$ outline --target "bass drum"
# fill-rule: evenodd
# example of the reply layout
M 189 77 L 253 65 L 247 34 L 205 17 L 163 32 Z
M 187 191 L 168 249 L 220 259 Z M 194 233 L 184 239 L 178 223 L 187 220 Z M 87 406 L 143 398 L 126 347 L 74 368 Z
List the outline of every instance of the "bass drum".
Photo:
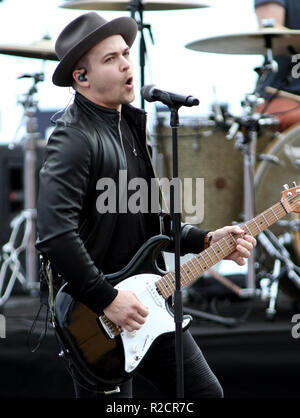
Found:
M 255 173 L 255 185 L 256 211 L 259 213 L 276 203 L 279 199 L 283 184 L 289 184 L 289 187 L 294 180 L 298 185 L 300 182 L 300 124 L 297 124 L 282 133 L 265 149 L 264 154 L 266 158 L 258 164 Z M 277 236 L 289 231 L 291 235 L 291 245 L 289 249 L 292 259 L 295 264 L 299 265 L 300 261 L 300 238 L 299 223 L 297 228 L 290 228 L 286 226 L 280 226 L 280 223 L 272 226 L 270 230 Z M 280 283 L 281 288 L 292 297 L 300 298 L 300 291 L 293 283 L 289 283 L 286 277 Z M 284 220 L 292 222 L 296 225 L 299 220 L 299 215 L 295 214 L 288 214 Z
M 199 119 L 191 120 L 186 124 L 181 125 L 178 131 L 178 154 L 179 176 L 183 184 L 182 202 L 182 221 L 194 223 L 201 228 L 213 230 L 237 222 L 241 222 L 243 218 L 243 159 L 242 150 L 235 148 L 235 140 L 227 140 L 224 130 L 216 125 L 211 119 Z M 169 126 L 161 124 L 156 126 L 156 132 L 158 151 L 161 158 L 161 169 L 157 170 L 158 177 L 172 178 L 172 139 Z M 275 127 L 263 127 L 258 143 L 258 152 L 274 139 Z M 195 179 L 203 179 L 203 193 L 197 198 Z M 200 207 L 195 211 L 198 216 L 193 216 L 192 212 L 186 210 L 188 206 L 185 200 L 192 202 L 195 207 L 198 203 Z M 193 179 L 192 187 L 187 189 L 190 183 L 184 183 L 184 179 Z M 165 196 L 168 204 L 170 196 Z

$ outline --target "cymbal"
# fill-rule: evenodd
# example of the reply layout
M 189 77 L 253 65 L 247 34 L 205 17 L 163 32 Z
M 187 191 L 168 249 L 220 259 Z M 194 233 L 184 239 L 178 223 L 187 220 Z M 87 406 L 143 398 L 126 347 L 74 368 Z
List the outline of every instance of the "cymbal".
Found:
M 84 0 L 75 0 L 73 1 L 67 1 L 59 6 L 63 8 L 76 9 L 95 10 L 128 11 L 128 7 L 131 1 L 125 0 L 96 0 L 92 1 Z M 144 10 L 152 11 L 159 10 L 167 10 L 186 9 L 199 8 L 210 7 L 209 5 L 203 4 L 195 0 L 182 1 L 176 0 L 171 1 L 169 0 L 160 1 L 156 0 L 145 0 L 143 2 Z
M 54 47 L 54 43 L 50 40 L 46 39 L 41 40 L 28 45 L 8 44 L 0 44 L 0 53 L 8 55 L 19 56 L 29 58 L 35 58 L 47 60 L 53 60 L 58 61 L 55 51 Z
M 235 54 L 266 55 L 266 48 L 265 41 L 266 37 L 270 37 L 272 44 L 272 50 L 274 55 L 291 55 L 287 48 L 290 46 L 294 48 L 295 52 L 300 52 L 300 30 L 294 30 L 270 28 L 265 28 L 252 32 L 236 34 L 232 34 L 201 39 L 187 44 L 186 48 L 198 51 L 205 52 L 228 54 Z

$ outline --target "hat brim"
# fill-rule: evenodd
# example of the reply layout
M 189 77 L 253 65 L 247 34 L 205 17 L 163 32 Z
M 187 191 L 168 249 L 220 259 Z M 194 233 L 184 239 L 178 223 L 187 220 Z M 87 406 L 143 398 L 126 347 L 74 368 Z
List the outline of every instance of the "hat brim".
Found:
M 134 19 L 127 17 L 121 17 L 106 23 L 94 31 L 82 40 L 76 45 L 62 58 L 53 75 L 52 80 L 55 85 L 63 87 L 71 86 L 73 82 L 72 72 L 77 61 L 91 48 L 99 42 L 107 38 L 107 37 L 119 34 L 123 37 L 127 45 L 131 48 L 136 36 L 138 27 Z

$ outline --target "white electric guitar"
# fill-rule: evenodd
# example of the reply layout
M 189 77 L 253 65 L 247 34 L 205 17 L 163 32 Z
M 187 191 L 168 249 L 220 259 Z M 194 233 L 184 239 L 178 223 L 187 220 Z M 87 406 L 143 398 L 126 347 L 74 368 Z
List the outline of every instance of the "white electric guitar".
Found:
M 162 235 L 151 238 L 144 244 L 131 261 L 122 271 L 108 276 L 117 289 L 134 291 L 143 304 L 149 308 L 149 314 L 140 330 L 131 333 L 119 328 L 104 315 L 99 317 L 83 304 L 73 299 L 68 290 L 68 283 L 59 290 L 54 303 L 54 324 L 65 353 L 69 355 L 80 373 L 89 381 L 95 383 L 118 384 L 130 377 L 146 356 L 151 346 L 164 334 L 175 332 L 175 326 L 174 317 L 166 301 L 175 292 L 175 273 L 171 271 L 164 275 L 158 267 L 156 261 L 157 256 L 169 242 L 169 238 Z M 228 235 L 180 266 L 180 279 L 182 287 L 190 284 L 201 276 L 207 270 L 233 252 L 236 246 L 235 240 L 232 235 Z M 300 213 L 300 187 L 296 186 L 282 192 L 281 201 L 241 226 L 245 233 L 255 236 L 260 232 L 267 228 L 289 213 L 294 212 Z M 188 327 L 192 318 L 186 315 L 183 320 L 183 328 Z

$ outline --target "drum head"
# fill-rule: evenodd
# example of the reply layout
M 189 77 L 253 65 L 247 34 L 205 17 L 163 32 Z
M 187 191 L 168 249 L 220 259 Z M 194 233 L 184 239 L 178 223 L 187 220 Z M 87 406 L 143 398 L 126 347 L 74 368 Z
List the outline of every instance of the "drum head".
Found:
M 258 164 L 255 174 L 256 208 L 257 213 L 260 213 L 267 208 L 279 201 L 283 184 L 291 185 L 294 180 L 298 185 L 300 182 L 300 124 L 298 124 L 279 135 L 278 138 L 269 145 L 264 152 L 265 158 L 262 162 Z M 288 249 L 290 251 L 293 262 L 298 266 L 300 262 L 300 230 L 291 227 L 297 225 L 297 219 L 298 215 L 290 214 L 283 219 L 291 224 L 282 226 L 278 223 L 269 228 L 277 237 L 287 232 L 291 233 L 291 244 Z M 286 275 L 280 279 L 279 286 L 292 297 L 300 299 L 300 289 L 288 279 Z M 263 258 L 267 265 L 274 262 L 265 255 Z

